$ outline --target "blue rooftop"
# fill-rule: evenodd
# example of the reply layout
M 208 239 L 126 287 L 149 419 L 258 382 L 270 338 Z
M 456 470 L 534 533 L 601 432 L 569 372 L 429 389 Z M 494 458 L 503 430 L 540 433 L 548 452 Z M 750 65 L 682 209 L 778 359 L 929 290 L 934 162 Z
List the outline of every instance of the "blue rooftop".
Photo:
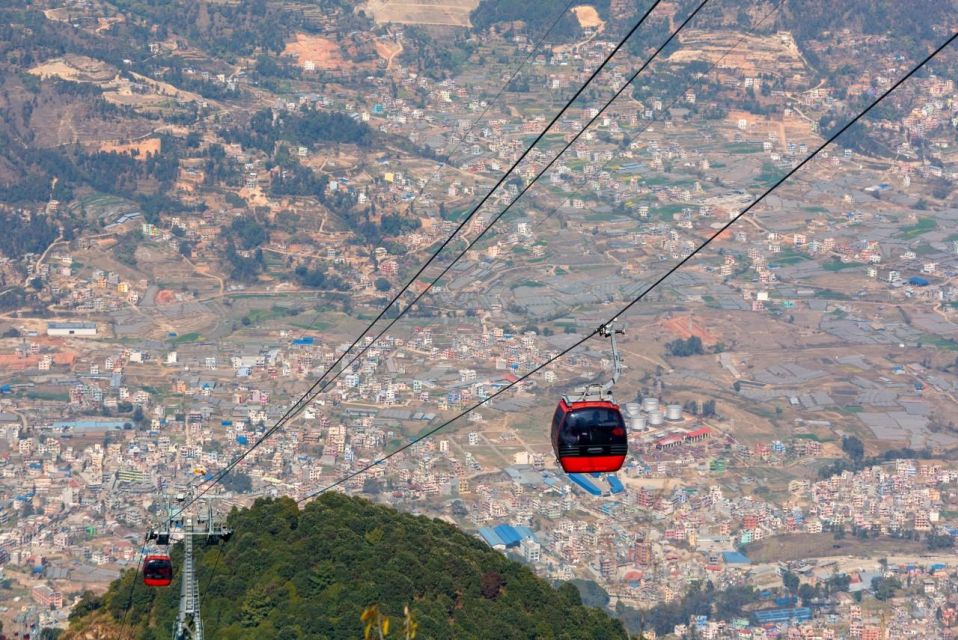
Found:
M 602 493 L 601 489 L 597 486 L 585 474 L 571 473 L 566 475 L 569 480 L 594 496 L 600 496 Z
M 536 540 L 532 531 L 526 527 L 520 526 L 514 526 L 506 524 L 501 524 L 494 527 L 483 527 L 478 530 L 479 534 L 487 544 L 493 547 L 498 547 L 513 548 L 519 546 L 522 540 L 527 539 Z
M 772 609 L 754 612 L 753 615 L 756 621 L 760 624 L 764 624 L 786 622 L 793 620 L 800 621 L 806 621 L 812 619 L 812 612 L 810 608 L 806 607 L 799 607 L 795 608 Z
M 110 420 L 101 420 L 89 419 L 87 420 L 67 420 L 54 422 L 53 428 L 58 429 L 70 429 L 76 431 L 83 431 L 87 430 L 91 431 L 102 430 L 122 430 L 124 421 Z
M 610 486 L 612 494 L 617 494 L 625 491 L 624 486 L 615 474 L 608 474 L 606 478 Z
M 722 553 L 725 564 L 750 564 L 750 560 L 742 553 L 735 551 L 727 551 Z

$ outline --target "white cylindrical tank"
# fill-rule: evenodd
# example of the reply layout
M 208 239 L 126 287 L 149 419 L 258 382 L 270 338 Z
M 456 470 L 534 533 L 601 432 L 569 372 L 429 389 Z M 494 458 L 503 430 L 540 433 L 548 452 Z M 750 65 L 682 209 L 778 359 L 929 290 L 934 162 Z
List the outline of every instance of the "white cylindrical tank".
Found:
M 645 397 L 642 401 L 642 409 L 645 411 L 650 413 L 658 410 L 659 402 L 657 398 L 651 397 Z
M 673 421 L 677 421 L 682 419 L 682 406 L 679 404 L 669 404 L 666 408 L 666 412 L 665 416 L 667 420 Z
M 649 412 L 648 417 L 648 421 L 649 425 L 653 426 L 657 426 L 662 425 L 664 420 L 663 415 L 658 409 Z
M 634 402 L 630 402 L 625 404 L 625 411 L 626 415 L 630 417 L 634 417 L 640 415 L 641 407 L 640 403 Z
M 640 432 L 645 430 L 647 425 L 646 417 L 640 414 L 635 416 L 630 416 L 627 421 L 628 429 L 632 432 Z

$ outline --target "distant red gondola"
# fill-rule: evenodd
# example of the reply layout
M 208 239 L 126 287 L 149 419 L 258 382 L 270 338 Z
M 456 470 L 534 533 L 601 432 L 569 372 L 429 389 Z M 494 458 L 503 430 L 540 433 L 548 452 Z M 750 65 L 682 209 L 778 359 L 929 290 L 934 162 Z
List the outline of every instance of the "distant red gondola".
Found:
M 620 363 L 616 347 L 615 336 L 624 332 L 610 324 L 599 329 L 598 335 L 611 339 L 613 356 L 613 376 L 611 381 L 603 385 L 594 384 L 577 390 L 575 395 L 563 397 L 559 402 L 552 421 L 551 438 L 556 458 L 566 473 L 592 473 L 617 471 L 622 467 L 628 452 L 627 431 L 619 406 L 614 401 L 611 391 L 620 374 Z
M 142 571 L 144 585 L 152 587 L 165 587 L 171 584 L 173 577 L 173 566 L 169 555 L 150 555 L 145 558 Z

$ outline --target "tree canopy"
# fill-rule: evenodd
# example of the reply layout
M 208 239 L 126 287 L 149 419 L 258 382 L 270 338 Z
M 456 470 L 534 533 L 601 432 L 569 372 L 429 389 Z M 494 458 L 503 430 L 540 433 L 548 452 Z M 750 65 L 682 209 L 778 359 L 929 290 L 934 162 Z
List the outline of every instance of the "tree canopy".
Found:
M 251 509 L 232 512 L 227 520 L 236 533 L 227 544 L 196 549 L 196 562 L 205 610 L 216 613 L 206 623 L 209 638 L 240 640 L 271 638 L 335 639 L 363 637 L 360 617 L 367 606 L 375 603 L 386 616 L 401 617 L 407 604 L 419 628 L 419 638 L 494 639 L 610 639 L 627 637 L 620 623 L 599 610 L 583 606 L 575 585 L 565 583 L 556 590 L 527 569 L 445 522 L 401 513 L 360 499 L 329 493 L 300 510 L 291 499 L 258 500 Z M 132 609 L 127 621 L 136 627 L 138 640 L 166 639 L 177 612 L 179 574 L 170 589 L 150 589 L 137 583 L 132 590 Z M 102 599 L 87 597 L 72 624 L 77 631 L 108 614 L 112 621 L 121 622 L 130 601 L 133 570 L 114 582 Z M 177 567 L 183 553 L 178 545 L 172 555 Z

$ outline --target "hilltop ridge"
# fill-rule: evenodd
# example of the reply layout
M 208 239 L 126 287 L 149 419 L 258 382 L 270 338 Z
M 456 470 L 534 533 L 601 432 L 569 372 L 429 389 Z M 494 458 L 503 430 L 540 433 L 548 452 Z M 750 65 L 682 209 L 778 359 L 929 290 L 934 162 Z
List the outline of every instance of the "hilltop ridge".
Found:
M 423 638 L 491 638 L 614 639 L 627 637 L 621 625 L 600 610 L 583 606 L 575 586 L 567 583 L 555 589 L 525 568 L 443 521 L 405 514 L 355 498 L 329 493 L 300 510 L 291 499 L 258 500 L 252 508 L 230 513 L 229 523 L 236 533 L 230 542 L 219 547 L 197 548 L 196 555 L 208 638 L 221 639 L 341 639 L 362 637 L 361 613 L 365 607 L 376 602 L 384 614 L 399 618 L 407 604 Z M 102 598 L 86 597 L 77 610 L 65 640 L 95 639 L 124 619 L 134 571 L 127 571 Z M 176 615 L 179 579 L 168 589 L 150 589 L 138 584 L 133 591 L 133 607 L 127 619 L 139 640 L 166 638 Z M 178 564 L 183 554 L 178 546 L 172 555 Z

